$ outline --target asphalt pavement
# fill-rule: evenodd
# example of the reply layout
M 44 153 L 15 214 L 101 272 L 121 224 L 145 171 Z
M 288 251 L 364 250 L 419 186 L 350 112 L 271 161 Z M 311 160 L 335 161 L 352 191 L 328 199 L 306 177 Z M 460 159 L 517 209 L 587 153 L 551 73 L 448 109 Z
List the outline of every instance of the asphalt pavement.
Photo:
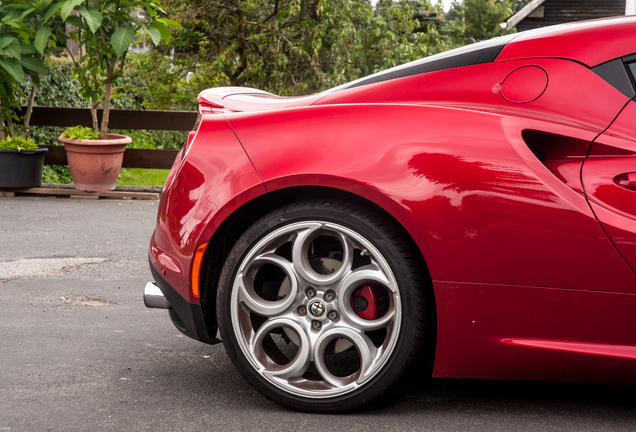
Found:
M 0 200 L 0 431 L 229 431 L 256 430 L 287 431 L 563 431 L 636 430 L 636 388 L 630 387 L 572 384 L 463 380 L 432 380 L 423 373 L 410 378 L 383 399 L 362 411 L 341 415 L 315 415 L 292 412 L 263 398 L 244 382 L 232 366 L 221 345 L 209 346 L 187 338 L 172 326 L 166 311 L 144 308 L 141 290 L 151 277 L 147 262 L 147 248 L 156 218 L 158 201 L 103 200 L 11 197 Z

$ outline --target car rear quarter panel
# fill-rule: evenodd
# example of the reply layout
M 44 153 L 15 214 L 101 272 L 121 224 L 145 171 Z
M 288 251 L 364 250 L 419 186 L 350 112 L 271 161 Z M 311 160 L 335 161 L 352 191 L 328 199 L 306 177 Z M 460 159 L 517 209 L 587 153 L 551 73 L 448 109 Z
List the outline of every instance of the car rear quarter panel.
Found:
M 158 214 L 157 227 L 151 243 L 150 256 L 156 268 L 161 271 L 166 281 L 184 297 L 194 304 L 200 300 L 191 294 L 190 283 L 191 261 L 197 246 L 209 239 L 214 231 L 223 220 L 237 208 L 265 191 L 261 180 L 226 120 L 220 115 L 206 114 L 191 145 L 163 193 Z
M 582 194 L 567 187 L 536 159 L 520 137 L 524 127 L 549 129 L 566 134 L 582 134 L 592 141 L 594 134 L 558 124 L 466 110 L 410 105 L 346 105 L 304 108 L 252 115 L 234 114 L 228 118 L 265 183 L 268 191 L 297 186 L 319 185 L 342 189 L 361 195 L 386 209 L 408 230 L 420 248 L 434 280 L 472 282 L 630 292 L 635 292 L 634 276 L 596 221 Z

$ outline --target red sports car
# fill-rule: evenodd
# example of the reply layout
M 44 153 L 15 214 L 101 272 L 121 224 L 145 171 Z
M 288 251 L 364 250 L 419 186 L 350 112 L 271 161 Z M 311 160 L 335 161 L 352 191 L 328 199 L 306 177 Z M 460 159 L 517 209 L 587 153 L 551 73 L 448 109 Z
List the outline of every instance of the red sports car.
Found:
M 433 362 L 433 377 L 636 383 L 636 102 L 636 17 L 623 17 L 536 30 L 486 41 L 412 62 L 312 96 L 286 98 L 250 88 L 215 88 L 199 94 L 200 119 L 177 157 L 164 189 L 149 255 L 155 281 L 148 284 L 144 296 L 147 306 L 168 308 L 172 321 L 184 334 L 208 344 L 222 341 L 237 370 L 262 394 L 291 408 L 326 413 L 352 409 L 380 395 L 411 367 Z

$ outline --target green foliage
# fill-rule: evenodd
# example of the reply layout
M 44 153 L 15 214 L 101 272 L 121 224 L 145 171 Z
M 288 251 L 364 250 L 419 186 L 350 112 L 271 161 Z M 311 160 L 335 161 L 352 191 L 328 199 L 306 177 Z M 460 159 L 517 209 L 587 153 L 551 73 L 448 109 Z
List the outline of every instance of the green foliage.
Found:
M 450 12 L 456 17 L 451 25 L 452 40 L 454 45 L 459 46 L 476 41 L 484 40 L 510 33 L 510 31 L 502 28 L 499 24 L 504 22 L 508 17 L 512 15 L 512 6 L 513 0 L 462 0 L 462 1 L 453 1 Z
M 517 12 L 529 3 L 530 3 L 531 0 L 512 0 L 512 12 L 513 14 Z
M 82 126 L 77 126 L 70 128 L 66 129 L 62 134 L 65 138 L 71 139 L 84 140 L 95 140 L 99 139 L 99 134 L 94 132 L 91 128 Z
M 44 165 L 43 169 L 42 180 L 43 183 L 59 183 L 68 184 L 72 183 L 72 178 L 68 166 L 64 165 Z
M 201 90 L 210 86 L 220 86 L 227 85 L 227 81 L 208 79 L 208 75 L 203 72 L 205 78 L 195 76 L 191 79 L 186 79 L 191 63 L 196 61 L 191 54 L 177 55 L 171 62 L 169 57 L 157 49 L 149 52 L 131 55 L 128 70 L 128 80 L 123 79 L 118 89 L 119 94 L 127 94 L 129 98 L 141 102 L 140 108 L 166 110 L 174 109 L 179 110 L 196 110 L 198 106 L 196 97 Z
M 104 138 L 108 127 L 112 85 L 122 74 L 128 52 L 137 33 L 143 31 L 148 34 L 153 42 L 157 44 L 162 40 L 169 41 L 170 33 L 167 26 L 180 26 L 176 22 L 160 17 L 163 12 L 158 3 L 151 0 L 66 0 L 60 10 L 60 15 L 63 20 L 76 28 L 71 33 L 71 38 L 77 42 L 81 52 L 76 56 L 71 53 L 75 69 L 75 75 L 80 85 L 80 92 L 91 104 L 95 132 L 99 132 L 102 139 Z M 100 100 L 104 112 L 100 126 L 98 126 L 96 113 Z
M 79 92 L 79 83 L 77 79 L 72 76 L 73 70 L 73 65 L 71 61 L 61 58 L 52 58 L 49 69 L 39 75 L 39 89 L 35 96 L 35 106 L 63 107 L 88 108 L 89 105 Z M 19 85 L 22 92 L 27 93 L 32 83 L 29 79 L 23 84 Z M 27 103 L 26 97 L 19 100 L 23 106 Z
M 153 135 L 149 131 L 143 130 L 121 130 L 116 133 L 124 134 L 132 138 L 133 141 L 129 147 L 133 148 L 148 149 L 153 149 L 158 148 Z
M 499 26 L 511 16 L 526 5 L 530 0 L 458 0 L 453 2 L 446 18 L 450 21 L 451 46 L 461 46 L 474 41 L 486 40 L 495 37 L 504 35 L 513 32 Z
M 16 111 L 20 106 L 19 99 L 25 95 L 18 84 L 24 84 L 29 77 L 34 86 L 38 86 L 38 74 L 46 70 L 46 60 L 58 41 L 64 38 L 57 31 L 58 27 L 54 25 L 54 13 L 59 4 L 50 0 L 45 0 L 37 2 L 30 0 L 7 0 L 0 3 L 0 139 L 8 134 L 14 137 L 20 135 L 22 126 L 17 125 L 22 119 L 17 116 Z
M 126 148 L 153 149 L 180 149 L 189 133 L 186 131 L 163 131 L 141 130 L 121 130 L 115 129 L 111 132 L 126 135 L 132 138 L 132 143 L 128 144 Z
M 255 87 L 283 95 L 298 95 L 320 91 L 386 68 L 419 58 L 440 49 L 439 35 L 433 24 L 425 26 L 426 31 L 414 32 L 422 26 L 415 16 L 416 9 L 431 7 L 427 0 L 401 1 L 380 0 L 374 9 L 368 0 L 330 0 L 310 1 L 288 0 L 246 0 L 227 2 L 212 0 L 196 0 L 186 3 L 175 0 L 166 0 L 166 11 L 180 21 L 184 28 L 174 32 L 174 57 L 166 47 L 132 60 L 139 76 L 150 83 L 146 106 L 159 109 L 174 107 L 192 109 L 197 93 L 204 88 L 227 85 Z
M 8 137 L 0 141 L 0 150 L 15 150 L 19 151 L 28 150 L 35 150 L 38 148 L 37 144 L 29 139 L 25 139 L 18 137 Z
M 73 67 L 71 62 L 59 59 L 55 59 L 47 71 L 40 74 L 39 79 L 39 87 L 38 91 L 35 95 L 35 105 L 38 106 L 87 108 L 88 104 L 79 93 L 77 80 L 71 76 Z M 65 128 L 48 126 L 29 126 L 28 136 L 33 140 L 41 145 L 58 145 L 57 137 L 62 133 Z M 32 82 L 29 79 L 26 83 L 19 85 L 20 90 L 27 94 Z M 26 96 L 20 100 L 21 105 L 25 105 L 28 103 Z

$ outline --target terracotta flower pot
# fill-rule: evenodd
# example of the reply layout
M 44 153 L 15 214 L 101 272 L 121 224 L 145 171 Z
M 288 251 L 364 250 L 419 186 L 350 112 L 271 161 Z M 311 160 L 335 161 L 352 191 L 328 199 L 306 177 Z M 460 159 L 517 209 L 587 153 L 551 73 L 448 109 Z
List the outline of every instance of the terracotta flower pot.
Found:
M 79 190 L 90 191 L 104 191 L 113 190 L 119 175 L 126 145 L 133 141 L 130 137 L 118 134 L 107 134 L 106 140 L 82 140 L 70 139 L 59 135 L 58 140 L 63 143 L 67 154 L 68 164 L 75 188 Z

